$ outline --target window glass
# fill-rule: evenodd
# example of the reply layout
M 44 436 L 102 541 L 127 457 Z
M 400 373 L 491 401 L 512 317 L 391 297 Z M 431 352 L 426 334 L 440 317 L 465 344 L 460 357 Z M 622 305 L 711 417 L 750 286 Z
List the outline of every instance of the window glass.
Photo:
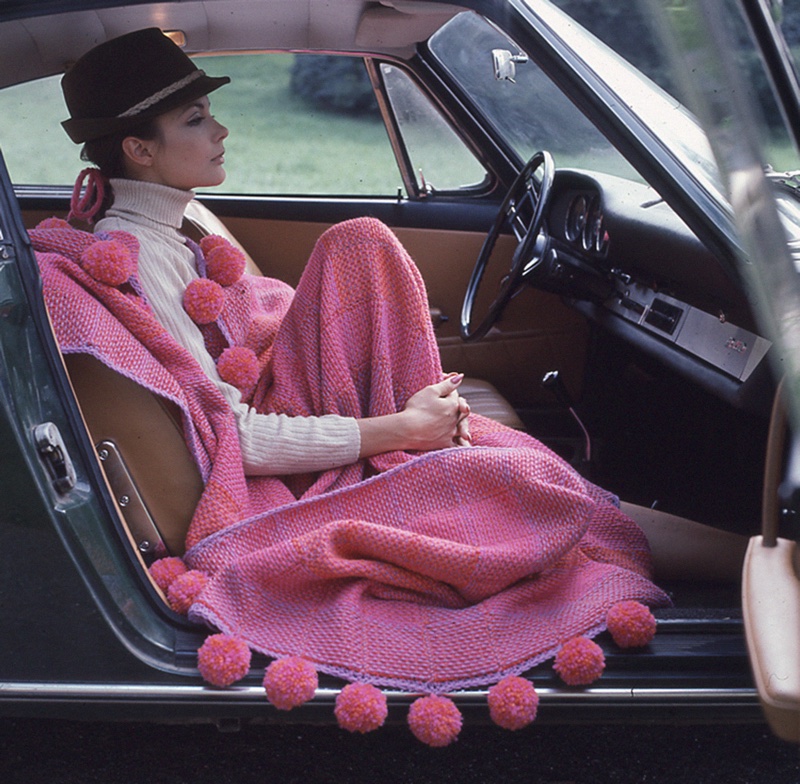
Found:
M 212 95 L 214 114 L 231 130 L 226 145 L 226 166 L 228 177 L 220 190 L 237 193 L 376 195 L 396 195 L 402 180 L 361 59 L 308 55 L 273 54 L 206 58 L 198 63 L 210 73 L 230 75 L 232 82 Z
M 487 178 L 485 170 L 430 101 L 404 71 L 391 65 L 383 64 L 382 71 L 387 93 L 401 134 L 421 191 L 449 191 L 480 185 Z
M 639 180 L 637 173 L 606 139 L 533 61 L 517 65 L 515 82 L 495 80 L 492 49 L 505 49 L 515 56 L 521 50 L 495 28 L 478 15 L 467 12 L 455 17 L 431 38 L 431 50 L 503 137 L 513 146 L 523 160 L 528 160 L 536 150 L 549 150 L 558 166 L 588 168 Z M 467 48 L 464 41 L 471 42 Z
M 600 5 L 594 0 L 553 0 L 554 4 L 566 12 L 622 57 L 687 106 L 693 106 L 702 70 L 693 69 L 688 83 L 677 74 L 652 20 L 652 9 L 647 4 L 607 3 Z M 771 82 L 760 55 L 753 46 L 747 26 L 735 2 L 725 2 L 726 23 L 730 25 L 731 54 L 745 75 L 742 86 L 758 104 L 764 119 L 764 141 L 770 164 L 777 169 L 796 169 L 797 158 L 772 91 Z M 697 24 L 692 3 L 682 2 L 664 3 L 663 17 L 687 45 L 698 40 Z M 794 52 L 800 51 L 800 2 L 788 2 L 775 5 L 779 23 L 789 49 Z
M 213 191 L 226 193 L 395 196 L 402 180 L 361 59 L 324 57 L 315 55 L 270 54 L 198 58 L 199 67 L 214 75 L 229 75 L 233 81 L 211 95 L 213 115 L 231 130 L 226 143 L 226 182 Z M 82 166 L 78 146 L 72 144 L 59 124 L 67 116 L 57 76 L 0 91 L 0 143 L 14 183 L 28 184 L 71 184 Z
M 0 146 L 12 180 L 17 183 L 34 184 L 72 184 L 83 164 L 80 160 L 78 146 L 72 143 L 59 123 L 68 117 L 60 89 L 60 77 L 51 77 L 38 81 L 6 88 L 0 91 Z

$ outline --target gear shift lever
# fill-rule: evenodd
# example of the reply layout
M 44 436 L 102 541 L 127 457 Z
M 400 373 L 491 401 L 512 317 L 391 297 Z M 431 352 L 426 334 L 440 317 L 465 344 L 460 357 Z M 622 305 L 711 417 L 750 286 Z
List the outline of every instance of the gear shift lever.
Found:
M 582 431 L 584 438 L 584 453 L 583 462 L 588 467 L 591 463 L 591 440 L 587 430 L 575 409 L 574 403 L 566 387 L 557 370 L 546 372 L 543 377 L 541 383 L 543 387 L 551 391 L 561 405 L 567 409 Z

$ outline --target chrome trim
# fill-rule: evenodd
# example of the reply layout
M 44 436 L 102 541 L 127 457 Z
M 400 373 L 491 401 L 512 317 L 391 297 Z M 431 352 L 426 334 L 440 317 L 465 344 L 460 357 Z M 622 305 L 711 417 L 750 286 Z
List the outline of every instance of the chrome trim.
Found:
M 22 682 L 0 682 L 0 702 L 16 699 L 53 700 L 121 701 L 211 701 L 215 703 L 233 702 L 238 703 L 257 701 L 268 705 L 262 686 L 233 686 L 226 689 L 219 689 L 203 685 L 113 684 Z M 590 688 L 579 690 L 548 688 L 537 688 L 541 702 L 581 703 L 588 700 L 631 704 L 651 702 L 692 705 L 711 702 L 722 703 L 756 703 L 758 699 L 756 688 L 717 688 L 695 689 L 665 688 Z M 488 693 L 487 689 L 454 692 L 448 695 L 461 705 L 485 704 Z M 340 690 L 333 688 L 319 688 L 310 704 L 322 705 L 333 704 Z M 391 704 L 409 703 L 422 695 L 394 690 L 383 690 Z

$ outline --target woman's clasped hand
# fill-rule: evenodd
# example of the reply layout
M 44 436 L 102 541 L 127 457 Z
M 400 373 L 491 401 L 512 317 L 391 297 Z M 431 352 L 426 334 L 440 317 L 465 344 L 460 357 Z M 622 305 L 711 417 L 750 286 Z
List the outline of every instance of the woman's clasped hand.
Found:
M 409 398 L 404 408 L 399 412 L 381 417 L 366 418 L 358 420 L 361 433 L 361 458 L 395 450 L 428 451 L 456 446 L 471 446 L 471 436 L 468 419 L 470 411 L 467 400 L 459 395 L 458 389 L 464 378 L 463 373 L 448 373 L 440 382 L 424 387 Z

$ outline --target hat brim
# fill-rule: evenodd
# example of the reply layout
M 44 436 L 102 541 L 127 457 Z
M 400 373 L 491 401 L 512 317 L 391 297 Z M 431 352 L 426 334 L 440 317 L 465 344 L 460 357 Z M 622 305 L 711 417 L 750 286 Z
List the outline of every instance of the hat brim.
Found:
M 74 143 L 82 143 L 120 132 L 140 125 L 144 122 L 212 92 L 230 82 L 230 77 L 212 77 L 204 74 L 184 88 L 175 92 L 136 115 L 123 117 L 99 118 L 71 118 L 62 122 L 62 125 Z

